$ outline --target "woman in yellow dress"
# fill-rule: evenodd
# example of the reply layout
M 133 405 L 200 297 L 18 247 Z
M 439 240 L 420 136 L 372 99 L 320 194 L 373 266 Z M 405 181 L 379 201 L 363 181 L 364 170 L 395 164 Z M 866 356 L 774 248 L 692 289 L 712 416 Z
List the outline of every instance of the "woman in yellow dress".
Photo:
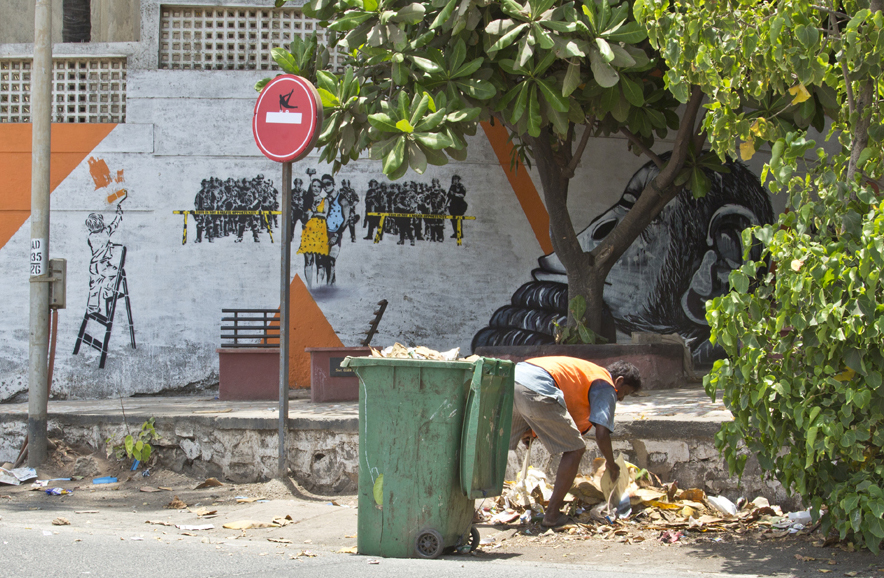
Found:
M 304 272 L 306 285 L 312 289 L 314 272 L 316 269 L 316 281 L 321 285 L 324 281 L 325 273 L 323 268 L 318 266 L 317 256 L 325 256 L 329 255 L 328 232 L 326 219 L 328 214 L 330 204 L 326 199 L 327 193 L 323 190 L 320 179 L 313 179 L 307 194 L 314 199 L 312 209 L 307 211 L 307 222 L 303 225 L 300 246 L 297 253 L 305 256 Z

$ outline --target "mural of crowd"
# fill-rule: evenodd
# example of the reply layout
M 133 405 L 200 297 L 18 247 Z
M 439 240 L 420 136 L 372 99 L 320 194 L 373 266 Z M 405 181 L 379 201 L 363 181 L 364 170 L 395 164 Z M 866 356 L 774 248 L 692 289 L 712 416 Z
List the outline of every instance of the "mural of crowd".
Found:
M 459 175 L 453 175 L 448 191 L 443 190 L 439 179 L 434 178 L 429 185 L 412 181 L 400 183 L 388 183 L 371 180 L 366 195 L 366 213 L 378 213 L 464 216 L 468 207 L 465 199 L 466 191 Z M 445 219 L 399 216 L 385 219 L 383 232 L 398 236 L 397 244 L 402 245 L 407 241 L 414 247 L 416 241 L 444 242 Z M 362 226 L 367 229 L 366 240 L 381 236 L 376 233 L 381 221 L 381 216 L 366 216 Z M 457 219 L 450 219 L 452 230 L 451 239 L 458 236 Z
M 774 215 L 769 196 L 756 175 L 740 162 L 728 162 L 726 173 L 706 172 L 713 185 L 705 197 L 696 200 L 689 191 L 682 191 L 645 230 L 614 266 L 606 279 L 603 316 L 618 332 L 627 336 L 634 332 L 680 335 L 691 348 L 694 364 L 705 366 L 724 356 L 723 350 L 709 341 L 709 327 L 705 317 L 705 302 L 728 291 L 728 274 L 743 263 L 742 231 L 749 226 L 772 223 Z M 472 347 L 504 345 L 537 345 L 554 343 L 555 323 L 565 323 L 568 297 L 567 273 L 555 253 L 538 258 L 538 267 L 531 272 L 532 279 L 517 289 L 508 303 L 494 312 L 488 325 L 473 336 Z M 635 173 L 616 204 L 593 220 L 578 236 L 582 249 L 588 252 L 597 246 L 628 213 L 646 186 L 659 173 L 655 163 L 648 163 Z M 757 260 L 760 249 L 754 248 L 752 258 Z
M 245 178 L 238 180 L 231 178 L 224 180 L 214 177 L 204 179 L 194 201 L 194 211 L 208 211 L 212 214 L 195 214 L 196 228 L 196 242 L 200 243 L 204 237 L 210 243 L 219 238 L 235 235 L 235 242 L 242 242 L 246 230 L 250 230 L 254 242 L 260 242 L 260 231 L 265 231 L 272 235 L 271 229 L 277 226 L 279 216 L 261 212 L 279 211 L 279 192 L 273 185 L 273 181 L 264 179 L 262 174 L 251 179 Z
M 309 183 L 305 188 L 303 179 L 295 177 L 292 189 L 292 223 L 302 223 L 298 254 L 304 254 L 304 279 L 308 286 L 335 284 L 335 267 L 344 239 L 348 236 L 352 244 L 357 241 L 357 227 L 360 221 L 367 234 L 361 239 L 379 242 L 384 232 L 398 238 L 397 244 L 414 246 L 416 241 L 444 242 L 444 219 L 413 215 L 464 216 L 468 207 L 465 200 L 466 190 L 457 174 L 453 176 L 449 190 L 445 191 L 437 178 L 429 184 L 413 182 L 380 182 L 375 179 L 370 180 L 364 199 L 364 218 L 359 211 L 360 197 L 347 179 L 341 180 L 339 188 L 331 175 L 325 174 L 318 178 L 314 169 L 307 169 Z M 455 219 L 450 219 L 452 223 L 452 237 L 458 237 L 460 233 Z
M 360 196 L 347 178 L 338 183 L 330 173 L 318 177 L 316 169 L 307 168 L 306 178 L 294 177 L 291 195 L 291 219 L 294 239 L 299 222 L 301 231 L 297 253 L 304 255 L 304 280 L 310 288 L 319 285 L 336 285 L 335 267 L 344 239 L 355 243 L 358 237 L 376 243 L 381 242 L 384 232 L 397 239 L 397 244 L 414 246 L 416 241 L 443 242 L 445 237 L 446 220 L 451 222 L 451 237 L 461 241 L 463 235 L 462 220 L 453 217 L 464 217 L 467 211 L 466 190 L 459 175 L 453 175 L 448 190 L 444 189 L 437 177 L 428 184 L 412 181 L 400 182 L 370 181 L 364 195 L 364 213 L 359 212 Z M 259 176 L 239 179 L 210 177 L 203 180 L 194 200 L 194 211 L 175 211 L 185 215 L 185 240 L 186 236 L 186 214 L 192 214 L 196 223 L 196 242 L 201 243 L 204 237 L 210 243 L 221 237 L 235 236 L 235 242 L 242 242 L 246 231 L 250 231 L 254 242 L 259 242 L 262 230 L 272 236 L 272 230 L 278 227 L 279 193 L 271 181 Z M 365 237 L 358 231 L 361 222 Z

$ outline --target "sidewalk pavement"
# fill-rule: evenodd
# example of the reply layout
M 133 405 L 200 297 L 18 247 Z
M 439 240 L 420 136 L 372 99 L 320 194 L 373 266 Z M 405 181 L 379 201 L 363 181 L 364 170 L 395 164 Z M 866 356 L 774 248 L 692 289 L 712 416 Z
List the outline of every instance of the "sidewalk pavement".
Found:
M 50 400 L 48 407 L 49 419 L 68 419 L 76 417 L 103 417 L 122 420 L 123 415 L 139 419 L 143 416 L 172 419 L 202 415 L 250 420 L 278 420 L 278 401 L 222 401 L 213 396 L 199 395 L 183 397 L 135 397 L 94 400 Z M 647 391 L 618 403 L 616 417 L 618 424 L 639 420 L 697 421 L 718 423 L 732 418 L 720 399 L 713 403 L 700 386 L 675 389 Z M 342 422 L 358 419 L 358 402 L 314 403 L 307 398 L 297 397 L 289 400 L 289 421 L 295 427 L 299 421 Z M 26 418 L 28 414 L 28 403 L 0 404 L 0 425 L 8 420 Z

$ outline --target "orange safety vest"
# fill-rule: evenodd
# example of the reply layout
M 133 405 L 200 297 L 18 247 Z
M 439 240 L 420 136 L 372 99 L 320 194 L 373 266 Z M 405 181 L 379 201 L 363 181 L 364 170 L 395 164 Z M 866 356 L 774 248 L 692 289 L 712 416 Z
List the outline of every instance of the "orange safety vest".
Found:
M 593 426 L 589 420 L 590 412 L 589 391 L 594 381 L 602 380 L 616 387 L 610 373 L 604 368 L 588 361 L 576 358 L 561 356 L 551 356 L 528 359 L 524 361 L 546 370 L 553 378 L 557 386 L 563 393 L 567 409 L 581 433 L 585 434 Z

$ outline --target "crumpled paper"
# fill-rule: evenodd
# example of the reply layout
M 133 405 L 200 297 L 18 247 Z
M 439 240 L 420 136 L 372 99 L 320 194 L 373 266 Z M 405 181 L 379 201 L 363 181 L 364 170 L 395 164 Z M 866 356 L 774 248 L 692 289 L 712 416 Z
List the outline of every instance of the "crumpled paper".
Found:
M 444 361 L 474 361 L 480 357 L 475 355 L 465 358 L 460 357 L 460 348 L 455 348 L 447 351 L 441 352 L 422 346 L 414 347 L 408 347 L 397 342 L 393 345 L 379 350 L 371 347 L 371 354 L 373 357 L 394 358 L 405 358 L 425 360 Z

